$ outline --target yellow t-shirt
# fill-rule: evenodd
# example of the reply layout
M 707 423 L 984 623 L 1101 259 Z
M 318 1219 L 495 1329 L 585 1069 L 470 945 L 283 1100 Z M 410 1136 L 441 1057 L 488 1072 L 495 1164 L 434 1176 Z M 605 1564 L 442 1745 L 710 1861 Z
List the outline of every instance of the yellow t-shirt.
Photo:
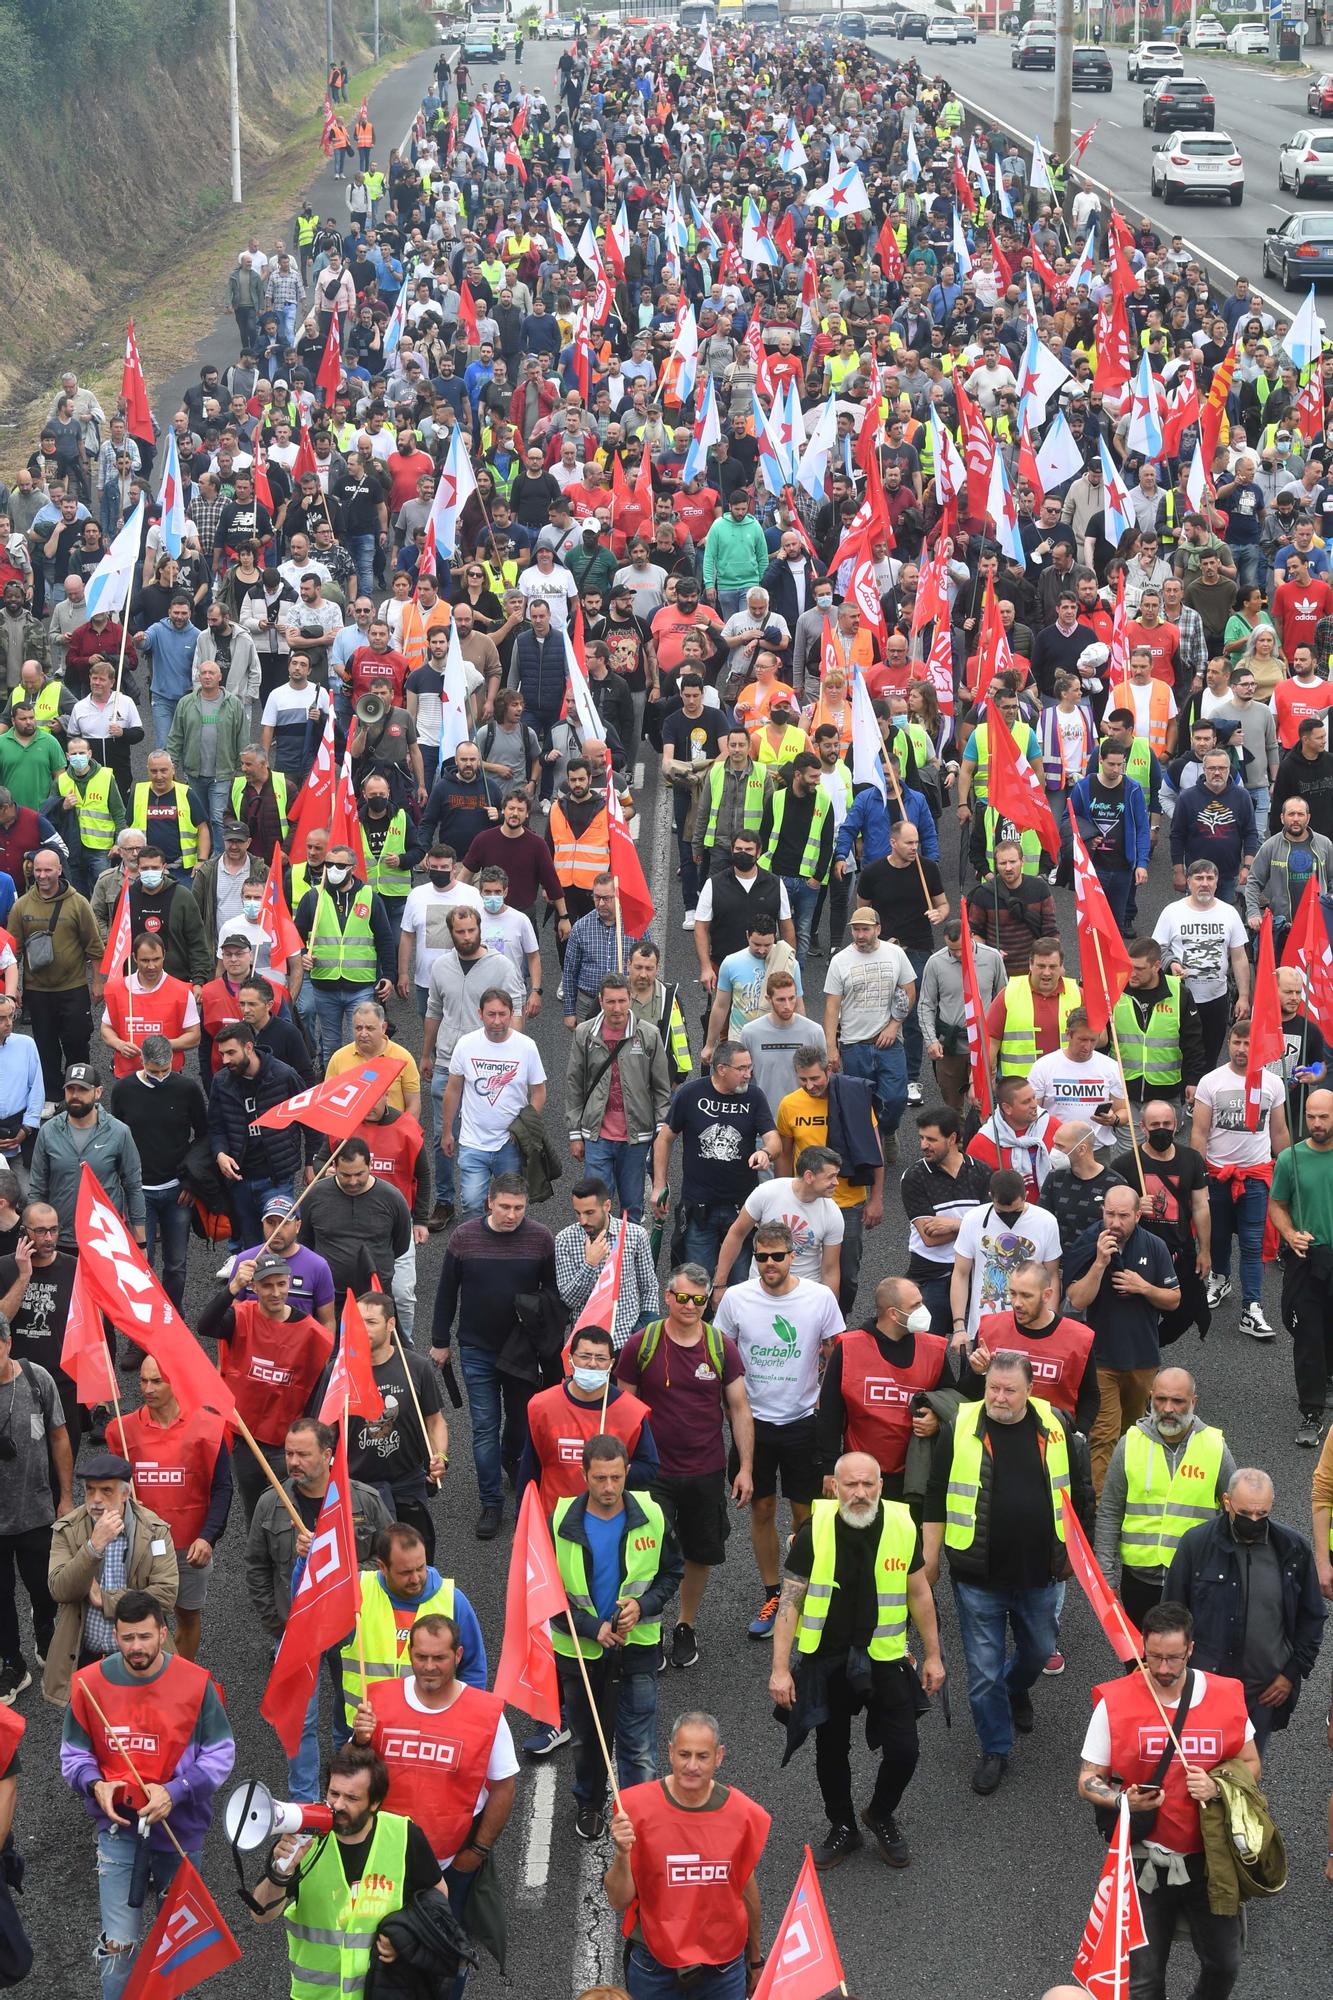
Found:
M 777 1112 L 777 1130 L 781 1138 L 791 1143 L 793 1160 L 806 1145 L 827 1146 L 828 1097 L 818 1098 L 803 1089 L 798 1089 L 781 1098 Z M 865 1204 L 868 1192 L 867 1186 L 851 1184 L 840 1177 L 834 1189 L 833 1199 L 841 1209 Z
M 387 1057 L 404 1060 L 404 1067 L 387 1093 L 386 1100 L 389 1107 L 401 1113 L 406 1109 L 406 1094 L 420 1094 L 420 1076 L 416 1062 L 408 1049 L 389 1039 L 384 1046 Z M 326 1065 L 326 1077 L 335 1077 L 359 1065 L 365 1060 L 358 1052 L 354 1044 L 348 1044 L 335 1051 Z

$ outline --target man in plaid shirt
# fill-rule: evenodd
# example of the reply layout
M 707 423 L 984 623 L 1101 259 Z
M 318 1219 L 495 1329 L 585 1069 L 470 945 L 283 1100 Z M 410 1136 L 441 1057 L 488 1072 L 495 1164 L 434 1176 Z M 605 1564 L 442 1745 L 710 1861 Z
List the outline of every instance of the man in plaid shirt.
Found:
M 565 951 L 562 977 L 565 1008 L 565 1024 L 570 1030 L 599 1011 L 601 982 L 608 973 L 625 971 L 632 951 L 644 939 L 624 933 L 616 925 L 614 877 L 608 872 L 597 876 L 593 884 L 594 909 L 577 920 L 571 928 Z

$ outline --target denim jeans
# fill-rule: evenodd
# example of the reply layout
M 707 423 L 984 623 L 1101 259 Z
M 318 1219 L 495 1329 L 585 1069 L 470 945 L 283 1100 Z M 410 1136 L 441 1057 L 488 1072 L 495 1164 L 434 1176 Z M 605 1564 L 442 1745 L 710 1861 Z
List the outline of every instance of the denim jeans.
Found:
M 1254 810 L 1257 827 L 1262 830 L 1268 828 L 1271 803 L 1271 791 L 1268 785 L 1257 787 L 1247 788 L 1249 797 Z M 1267 835 L 1261 831 L 1260 837 L 1263 838 Z
M 606 1657 L 587 1661 L 589 1677 L 607 1743 L 614 1746 L 620 1789 L 654 1780 L 656 1773 L 657 1676 L 655 1672 L 622 1673 L 608 1685 Z M 563 1710 L 575 1736 L 573 1795 L 577 1801 L 603 1807 L 607 1792 L 606 1770 L 577 1662 L 557 1656 Z
M 1027 1693 L 1036 1682 L 1058 1642 L 1055 1582 L 1029 1589 L 995 1589 L 976 1585 L 954 1577 L 952 1581 L 968 1675 L 969 1700 L 982 1754 L 1007 1756 L 1013 1748 L 1014 1734 L 1009 1693 Z M 1008 1628 L 1013 1632 L 1015 1650 L 1008 1654 Z
M 378 538 L 373 534 L 363 533 L 346 535 L 346 544 L 356 568 L 358 591 L 366 595 L 374 594 L 374 564 Z
M 289 1760 L 288 1771 L 289 1798 L 298 1803 L 318 1802 L 323 1796 L 320 1783 L 321 1763 L 318 1726 L 321 1691 L 318 1680 L 307 1710 L 297 1754 Z M 339 1748 L 350 1739 L 350 1730 L 347 1724 L 342 1689 L 341 1656 L 335 1648 L 324 1655 L 333 1697 L 331 1730 L 334 1749 Z
M 874 1042 L 843 1044 L 841 1048 L 842 1067 L 846 1075 L 871 1082 L 875 1112 L 883 1138 L 896 1132 L 907 1104 L 907 1063 L 901 1034 L 892 1047 L 880 1048 Z
M 1257 543 L 1239 546 L 1229 545 L 1236 567 L 1236 584 L 1238 591 L 1262 583 L 1264 560 L 1261 546 Z
M 227 778 L 188 777 L 187 781 L 207 802 L 208 820 L 214 853 L 220 855 L 222 851 L 222 824 L 224 816 L 230 816 L 230 802 L 231 780 Z
M 443 1152 L 439 1142 L 442 1129 L 442 1110 L 447 1074 L 437 1063 L 431 1077 L 430 1092 L 435 1139 L 434 1152 L 435 1196 L 437 1204 L 444 1203 L 453 1204 L 455 1200 L 455 1166 L 454 1157 Z M 454 1136 L 457 1141 L 460 1119 L 456 1113 L 454 1124 Z
M 803 971 L 810 950 L 815 914 L 820 898 L 820 886 L 801 877 L 788 875 L 781 878 L 787 890 L 796 937 L 796 954 L 798 962 Z
M 687 1210 L 683 1233 L 684 1249 L 683 1261 L 699 1264 L 713 1275 L 722 1242 L 738 1214 L 738 1206 L 714 1204 L 708 1207 L 692 1206 Z M 748 1238 L 735 1259 L 729 1279 L 729 1284 L 737 1284 L 749 1277 L 751 1265 L 751 1246 Z
M 623 1216 L 635 1223 L 642 1223 L 643 1217 L 645 1179 L 651 1142 L 610 1141 L 598 1138 L 585 1141 L 583 1173 L 601 1177 L 614 1195 L 618 1195 Z
M 142 1846 L 134 1828 L 107 1827 L 97 1835 L 97 1863 L 101 1934 L 94 1956 L 100 1968 L 102 2000 L 119 2000 L 128 1982 L 138 1954 L 132 1949 L 108 1952 L 107 1945 L 137 1946 L 144 1924 L 144 1908 L 130 1908 L 129 1900 L 133 1871 Z M 175 1878 L 181 1860 L 174 1847 L 147 1850 L 152 1882 L 162 1896 Z M 188 1852 L 194 1868 L 201 1868 L 202 1848 Z
M 642 1943 L 635 1943 L 630 1951 L 626 1976 L 626 1988 L 631 2000 L 678 2000 L 682 1991 L 674 1971 L 661 1965 Z M 743 1952 L 731 1962 L 693 1980 L 688 1989 L 692 2000 L 743 2000 L 746 1992 L 746 1964 Z
M 747 592 L 744 588 L 737 590 L 718 590 L 718 613 L 724 622 L 745 607 Z
M 527 1435 L 526 1408 L 532 1389 L 517 1377 L 503 1374 L 490 1350 L 459 1342 L 458 1351 L 471 1418 L 473 1455 L 482 1507 L 503 1507 L 502 1474 L 507 1465 L 515 1475 Z
M 228 1185 L 234 1214 L 234 1226 L 242 1244 L 262 1243 L 264 1239 L 262 1224 L 263 1207 L 270 1194 L 280 1194 L 294 1200 L 295 1191 L 293 1179 L 247 1178 Z
M 1268 1188 L 1262 1180 L 1248 1179 L 1239 1201 L 1232 1196 L 1230 1181 L 1209 1177 L 1207 1184 L 1212 1227 L 1212 1268 L 1215 1275 L 1229 1279 L 1233 1235 L 1239 1240 L 1241 1293 L 1244 1303 L 1258 1302 L 1261 1295 L 1263 1270 L 1262 1243 L 1268 1207 Z
M 352 1016 L 356 1007 L 375 998 L 373 984 L 353 991 L 327 986 L 323 987 L 311 980 L 323 1058 L 325 1066 L 336 1050 L 352 1041 Z
M 1133 871 L 1128 869 L 1099 869 L 1096 873 L 1117 927 L 1124 936 L 1126 929 L 1129 905 L 1135 885 Z
M 176 708 L 181 697 L 158 694 L 155 690 L 150 697 L 155 737 L 155 747 L 160 750 L 165 748 L 170 732 Z
M 296 308 L 294 303 L 276 307 L 279 324 L 279 333 L 285 347 L 294 345 L 295 320 Z
M 145 1190 L 145 1254 L 147 1262 L 152 1265 L 155 1246 L 160 1231 L 162 1251 L 162 1284 L 169 1298 L 179 1307 L 183 1301 L 190 1230 L 191 1208 L 179 1204 L 180 1187 L 176 1185 L 162 1190 Z M 247 1237 L 246 1241 L 262 1241 L 262 1231 L 260 1237 Z
M 495 1151 L 459 1144 L 457 1148 L 458 1208 L 460 1217 L 483 1214 L 491 1181 L 494 1175 L 504 1172 L 517 1172 L 521 1170 L 522 1159 L 518 1146 L 513 1140 L 508 1139 Z

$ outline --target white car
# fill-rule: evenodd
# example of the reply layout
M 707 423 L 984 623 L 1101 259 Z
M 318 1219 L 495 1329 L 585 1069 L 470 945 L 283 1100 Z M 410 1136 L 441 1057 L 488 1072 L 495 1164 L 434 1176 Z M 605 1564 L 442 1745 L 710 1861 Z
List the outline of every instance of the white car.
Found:
M 956 44 L 958 40 L 957 25 L 952 16 L 934 15 L 928 20 L 926 34 L 926 43 L 939 43 Z
M 1224 132 L 1187 132 L 1174 132 L 1153 144 L 1150 191 L 1169 205 L 1179 199 L 1196 196 L 1226 196 L 1234 207 L 1243 202 L 1245 180 L 1243 159 L 1234 141 Z
M 1267 54 L 1270 48 L 1270 32 L 1267 24 L 1251 23 L 1238 23 L 1226 37 L 1226 48 L 1234 54 Z
M 539 21 L 538 39 L 574 39 L 574 18 L 556 13 L 543 15 Z
M 1127 61 L 1127 74 L 1129 79 L 1144 82 L 1154 82 L 1162 78 L 1183 74 L 1184 64 L 1180 50 L 1174 42 L 1153 41 L 1141 43 L 1130 49 Z
M 1279 191 L 1290 189 L 1300 198 L 1319 193 L 1333 193 L 1333 130 L 1306 127 L 1300 130 L 1279 149 L 1277 179 Z
M 1189 45 L 1196 50 L 1209 48 L 1226 49 L 1228 37 L 1226 26 L 1215 16 L 1199 16 L 1189 37 Z

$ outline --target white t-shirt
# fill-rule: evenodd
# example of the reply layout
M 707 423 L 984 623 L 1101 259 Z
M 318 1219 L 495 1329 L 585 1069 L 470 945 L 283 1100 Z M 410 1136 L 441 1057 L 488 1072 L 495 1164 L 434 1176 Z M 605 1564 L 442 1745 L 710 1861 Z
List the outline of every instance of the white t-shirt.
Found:
M 756 1223 L 782 1222 L 791 1230 L 794 1248 L 792 1270 L 798 1277 L 821 1281 L 823 1252 L 828 1245 L 842 1243 L 845 1231 L 843 1213 L 830 1197 L 820 1197 L 808 1202 L 797 1198 L 794 1178 L 780 1178 L 759 1184 L 744 1201 L 744 1210 Z
M 448 913 L 455 908 L 469 908 L 481 914 L 481 897 L 470 884 L 455 883 L 446 891 L 440 892 L 430 883 L 414 886 L 404 904 L 401 925 L 402 933 L 412 933 L 415 943 L 414 979 L 417 985 L 428 989 L 432 967 L 441 953 L 454 947 L 447 921 Z
M 713 913 L 712 880 L 711 875 L 701 889 L 695 908 L 696 921 L 704 923 L 711 922 Z M 779 882 L 779 921 L 791 920 L 790 901 L 785 883 Z M 748 887 L 740 877 L 736 878 L 748 894 L 761 877 L 757 870 Z
M 1211 1113 L 1211 1124 L 1205 1146 L 1205 1161 L 1220 1166 L 1264 1165 L 1273 1159 L 1268 1119 L 1274 1106 L 1285 1102 L 1285 1090 L 1281 1079 L 1265 1068 L 1261 1076 L 1262 1102 L 1257 1131 L 1250 1132 L 1245 1125 L 1246 1079 L 1226 1064 L 1205 1075 L 1197 1087 L 1195 1105 L 1204 1104 Z
M 461 1144 L 494 1153 L 506 1142 L 509 1126 L 529 1101 L 529 1087 L 546 1082 L 546 1075 L 535 1040 L 515 1030 L 502 1042 L 491 1041 L 482 1029 L 459 1037 L 450 1059 L 449 1073 L 463 1078 L 460 1133 Z
M 543 572 L 535 563 L 520 573 L 516 586 L 529 604 L 538 599 L 547 603 L 550 609 L 552 630 L 562 632 L 567 623 L 569 599 L 576 595 L 576 586 L 572 574 L 562 565 L 556 562 L 549 572 Z
M 1029 1203 L 1011 1226 L 1003 1222 L 989 1201 L 964 1214 L 955 1242 L 955 1258 L 972 1260 L 971 1288 L 966 1331 L 975 1338 L 981 1314 L 1006 1311 L 1009 1307 L 1008 1285 L 1010 1272 L 1024 1261 L 1055 1263 L 1060 1259 L 1060 1239 L 1056 1219 L 1045 1210 Z
M 1067 712 L 1057 708 L 1053 712 L 1055 725 L 1064 754 L 1064 773 L 1070 781 L 1076 780 L 1084 775 L 1087 769 L 1091 733 L 1086 712 L 1079 706 Z
M 536 953 L 539 948 L 535 927 L 523 912 L 507 906 L 497 914 L 481 913 L 481 937 L 489 950 L 505 957 L 522 978 L 526 979 L 527 955 Z
M 1090 1120 L 1094 1107 L 1110 1098 L 1123 1104 L 1124 1092 L 1117 1066 L 1107 1057 L 1094 1050 L 1085 1063 L 1075 1062 L 1063 1047 L 1038 1059 L 1029 1072 L 1029 1080 L 1043 1110 L 1065 1120 Z M 1118 1144 L 1116 1131 L 1094 1124 L 1095 1144 L 1108 1150 Z
M 520 1767 L 508 1722 L 502 1715 L 498 1722 L 484 1780 L 473 1808 L 474 1817 L 482 1811 L 489 1798 L 491 1786 L 517 1775 Z M 415 1676 L 409 1675 L 403 1680 L 403 1694 L 408 1707 L 421 1714 L 439 1716 L 449 1712 L 428 1708 L 416 1692 Z M 454 1856 L 435 1856 L 441 1868 L 449 1866 Z M 464 1701 L 466 1692 L 457 1698 Z
M 727 1289 L 714 1319 L 718 1328 L 736 1341 L 744 1363 L 746 1388 L 754 1417 L 769 1423 L 790 1424 L 810 1415 L 818 1405 L 821 1344 L 834 1339 L 844 1330 L 844 1320 L 833 1293 L 821 1284 L 802 1277 L 793 1290 L 775 1299 L 756 1278 Z
M 853 943 L 838 952 L 829 963 L 824 992 L 840 998 L 839 1029 L 841 1044 L 865 1043 L 874 1039 L 891 1019 L 902 1019 L 908 1010 L 902 1000 L 902 990 L 914 983 L 915 976 L 910 960 L 900 946 L 881 939 L 874 953 L 862 953 Z
M 1110 1718 L 1106 1703 L 1103 1699 L 1097 1703 L 1087 1729 L 1080 1754 L 1084 1762 L 1110 1770 L 1114 1763 Z M 1190 1712 L 1201 1703 L 1207 1691 L 1209 1676 L 1199 1669 L 1194 1669 L 1194 1678 L 1191 1691 Z M 1255 1733 L 1253 1724 L 1247 1717 L 1243 1741 L 1253 1741 Z M 1168 1714 L 1173 1714 L 1180 1702 L 1177 1696 L 1165 1702 Z
M 1164 961 L 1179 961 L 1191 995 L 1198 1004 L 1222 998 L 1226 995 L 1231 950 L 1247 945 L 1245 926 L 1233 906 L 1216 902 L 1206 910 L 1199 910 L 1186 898 L 1169 903 L 1160 914 L 1151 935 L 1162 948 Z

